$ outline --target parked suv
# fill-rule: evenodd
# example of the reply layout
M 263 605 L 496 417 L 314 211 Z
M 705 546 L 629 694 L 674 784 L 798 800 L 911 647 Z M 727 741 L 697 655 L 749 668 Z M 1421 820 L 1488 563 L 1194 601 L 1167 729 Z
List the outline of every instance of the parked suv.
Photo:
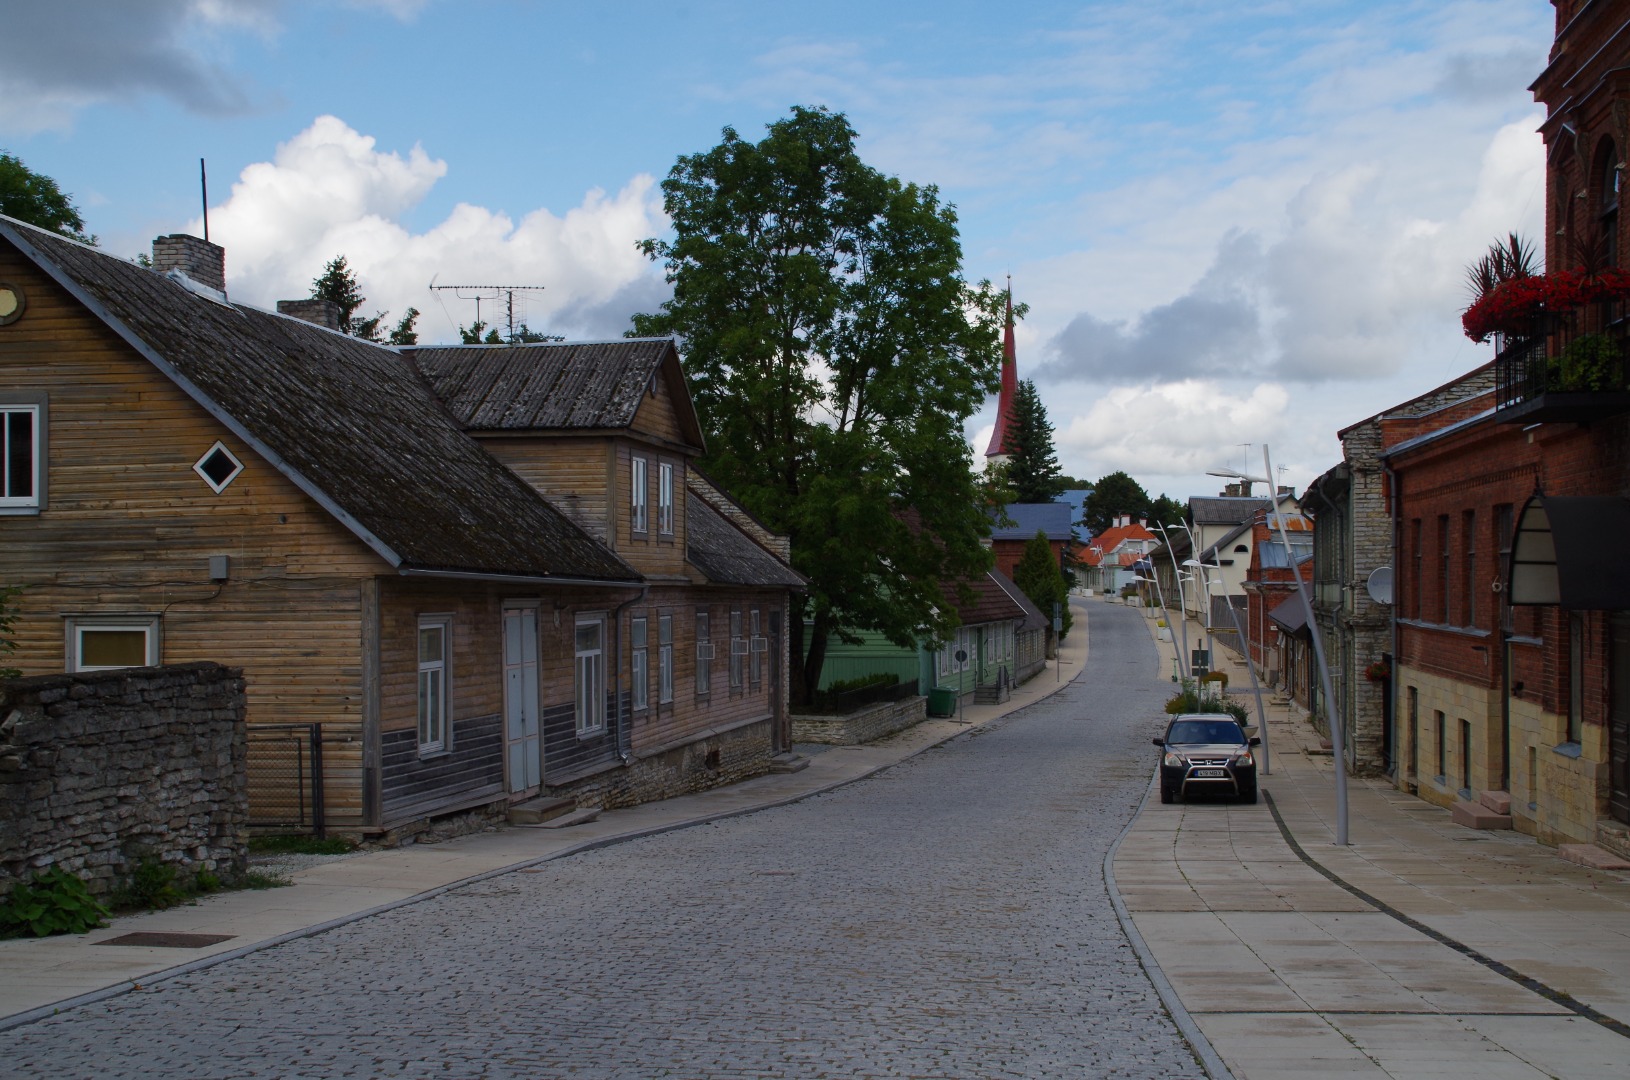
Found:
M 1257 802 L 1257 777 L 1255 759 L 1251 748 L 1260 744 L 1259 737 L 1247 738 L 1240 724 L 1228 714 L 1182 714 L 1171 719 L 1164 737 L 1155 737 L 1152 742 L 1163 750 L 1159 776 L 1161 803 L 1171 803 L 1175 798 L 1197 792 L 1211 792 L 1236 795 L 1243 803 Z

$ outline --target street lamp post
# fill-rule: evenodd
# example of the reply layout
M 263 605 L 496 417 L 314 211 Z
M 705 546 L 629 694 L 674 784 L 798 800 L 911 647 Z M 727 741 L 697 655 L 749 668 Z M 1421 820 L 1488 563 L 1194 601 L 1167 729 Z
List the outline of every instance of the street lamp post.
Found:
M 1180 607 L 1178 612 L 1182 647 L 1180 666 L 1185 678 L 1190 675 L 1188 645 L 1186 625 L 1186 600 L 1182 585 L 1183 575 L 1177 564 L 1169 534 L 1165 525 L 1157 522 L 1155 527 L 1159 529 L 1166 544 L 1168 556 L 1173 566 L 1175 579 L 1178 587 Z
M 1336 845 L 1348 846 L 1348 808 L 1346 746 L 1339 705 L 1333 694 L 1331 677 L 1323 647 L 1322 639 L 1307 590 L 1297 565 L 1284 523 L 1284 515 L 1279 513 L 1276 488 L 1272 480 L 1248 475 L 1230 470 L 1208 470 L 1209 474 L 1268 484 L 1270 511 L 1276 521 L 1289 568 L 1299 596 L 1314 648 L 1315 658 L 1320 670 L 1321 683 L 1330 719 L 1331 737 L 1335 752 Z M 1275 476 L 1268 447 L 1263 444 L 1264 471 L 1268 478 Z
M 1241 644 L 1257 710 L 1261 740 L 1263 775 L 1271 775 L 1271 757 L 1268 728 L 1260 687 L 1250 655 L 1250 643 L 1240 623 L 1238 614 L 1224 590 L 1223 596 L 1236 630 L 1237 637 Z M 1187 560 L 1184 565 L 1191 565 L 1197 568 L 1209 596 L 1211 582 L 1205 576 L 1205 566 L 1197 560 Z

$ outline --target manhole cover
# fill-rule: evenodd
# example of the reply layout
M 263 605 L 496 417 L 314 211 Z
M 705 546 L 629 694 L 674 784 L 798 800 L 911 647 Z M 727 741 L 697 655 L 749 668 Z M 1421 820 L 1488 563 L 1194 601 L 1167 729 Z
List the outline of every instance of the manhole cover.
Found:
M 133 932 L 95 943 L 99 945 L 174 948 L 194 949 L 207 947 L 231 939 L 233 935 L 174 932 Z

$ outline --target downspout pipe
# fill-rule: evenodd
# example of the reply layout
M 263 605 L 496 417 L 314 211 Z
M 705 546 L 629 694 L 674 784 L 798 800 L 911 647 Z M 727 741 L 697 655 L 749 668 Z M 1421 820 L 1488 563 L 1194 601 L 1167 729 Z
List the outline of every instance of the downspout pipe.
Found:
M 613 689 L 617 721 L 616 732 L 617 752 L 625 767 L 632 759 L 630 723 L 621 692 L 621 613 L 631 606 L 646 599 L 649 591 L 649 584 L 641 584 L 639 593 L 616 607 L 611 614 L 615 662 L 613 666 Z
M 1402 725 L 1403 714 L 1399 707 L 1398 653 L 1399 635 L 1397 612 L 1399 571 L 1398 556 L 1401 545 L 1401 481 L 1391 464 L 1383 459 L 1382 463 L 1387 486 L 1392 543 L 1393 587 L 1389 619 L 1389 651 L 1392 674 L 1389 681 L 1389 691 L 1392 695 L 1393 745 L 1390 749 L 1394 778 L 1402 776 L 1402 756 L 1399 752 L 1399 731 Z M 1411 740 L 1418 739 L 1418 731 L 1411 729 Z M 1504 638 L 1502 626 L 1501 640 L 1503 645 Z M 1415 778 L 1411 777 L 1409 782 L 1414 784 Z

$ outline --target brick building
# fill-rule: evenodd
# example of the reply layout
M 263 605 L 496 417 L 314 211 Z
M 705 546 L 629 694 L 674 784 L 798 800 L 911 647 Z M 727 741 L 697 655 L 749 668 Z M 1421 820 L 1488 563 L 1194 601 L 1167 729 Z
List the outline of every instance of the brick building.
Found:
M 1302 507 L 1314 520 L 1315 570 L 1313 605 L 1347 736 L 1349 765 L 1360 773 L 1390 773 L 1397 759 L 1389 680 L 1365 675 L 1373 664 L 1390 669 L 1393 650 L 1392 606 L 1374 597 L 1369 583 L 1378 570 L 1394 565 L 1394 534 L 1381 454 L 1391 444 L 1444 426 L 1491 405 L 1494 369 L 1491 363 L 1428 392 L 1340 430 L 1344 461 L 1312 481 L 1303 496 Z M 1329 726 L 1317 679 L 1303 685 L 1317 725 L 1328 735 Z
M 1629 312 L 1623 289 L 1597 288 L 1570 301 L 1551 294 L 1544 304 L 1475 336 L 1495 339 L 1494 389 L 1486 409 L 1429 431 L 1400 432 L 1380 456 L 1396 486 L 1398 779 L 1425 798 L 1452 807 L 1464 824 L 1514 827 L 1548 842 L 1586 842 L 1630 851 L 1630 574 L 1616 540 L 1630 524 L 1630 405 L 1624 362 Z M 1630 144 L 1630 17 L 1624 6 L 1579 0 L 1555 0 L 1557 28 L 1549 65 L 1531 87 L 1548 112 L 1541 130 L 1547 150 L 1546 282 L 1610 286 L 1626 246 L 1619 199 L 1625 147 Z

